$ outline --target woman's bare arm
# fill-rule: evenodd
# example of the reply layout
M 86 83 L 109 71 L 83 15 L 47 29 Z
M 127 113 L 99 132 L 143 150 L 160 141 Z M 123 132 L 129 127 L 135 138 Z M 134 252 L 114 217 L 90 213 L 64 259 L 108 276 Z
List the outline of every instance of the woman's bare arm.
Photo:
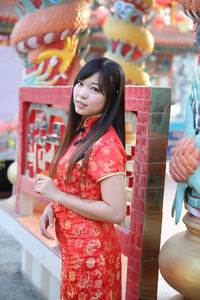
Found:
M 123 175 L 119 174 L 120 175 L 114 175 L 105 179 L 100 182 L 102 197 L 103 201 L 99 201 L 83 199 L 70 194 L 67 194 L 57 189 L 52 179 L 43 175 L 39 175 L 38 179 L 36 181 L 35 190 L 42 195 L 47 198 L 51 201 L 56 202 L 65 206 L 75 212 L 85 217 L 96 220 L 101 221 L 105 221 L 120 224 L 123 220 L 125 216 L 126 210 L 126 204 L 125 181 Z

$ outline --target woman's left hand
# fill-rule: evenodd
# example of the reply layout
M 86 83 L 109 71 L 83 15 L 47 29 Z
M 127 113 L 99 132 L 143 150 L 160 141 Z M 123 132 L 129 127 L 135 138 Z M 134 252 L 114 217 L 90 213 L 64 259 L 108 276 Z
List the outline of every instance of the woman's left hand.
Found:
M 59 191 L 53 181 L 50 177 L 40 174 L 36 176 L 35 183 L 35 191 L 39 194 L 43 196 L 49 200 L 52 201 L 54 201 L 54 198 L 55 194 L 59 192 Z

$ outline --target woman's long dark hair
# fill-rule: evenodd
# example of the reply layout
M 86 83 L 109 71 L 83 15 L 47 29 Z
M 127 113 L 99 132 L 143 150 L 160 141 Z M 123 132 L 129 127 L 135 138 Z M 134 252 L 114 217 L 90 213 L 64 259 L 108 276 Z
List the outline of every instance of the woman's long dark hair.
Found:
M 108 129 L 112 125 L 117 133 L 124 147 L 125 147 L 125 78 L 123 70 L 119 64 L 111 60 L 104 57 L 92 59 L 82 67 L 74 81 L 74 86 L 80 81 L 84 80 L 96 73 L 100 75 L 98 76 L 100 90 L 106 99 L 104 110 L 102 114 L 94 123 L 83 142 L 75 150 L 70 160 L 67 175 L 67 180 L 66 184 L 68 184 L 70 173 L 75 163 L 78 162 L 84 153 L 85 155 L 82 166 L 82 170 L 80 176 L 81 177 L 83 170 L 87 166 L 90 153 L 93 145 Z M 73 140 L 76 132 L 81 123 L 82 117 L 75 112 L 75 108 L 73 96 L 73 92 L 72 90 L 68 122 L 61 142 L 56 152 L 50 168 L 50 177 L 54 177 L 57 171 L 58 163 L 63 155 L 69 147 Z M 79 182 L 79 189 L 80 187 L 80 180 Z

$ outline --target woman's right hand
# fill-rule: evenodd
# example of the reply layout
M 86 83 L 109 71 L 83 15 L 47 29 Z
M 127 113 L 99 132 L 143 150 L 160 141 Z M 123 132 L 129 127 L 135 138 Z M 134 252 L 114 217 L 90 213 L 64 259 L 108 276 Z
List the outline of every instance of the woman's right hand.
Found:
M 54 237 L 49 234 L 47 230 L 49 226 L 50 227 L 53 227 L 54 225 L 54 221 L 55 215 L 53 205 L 53 203 L 51 203 L 47 205 L 44 211 L 40 220 L 40 231 L 41 235 L 42 235 L 48 239 L 53 240 L 54 240 Z

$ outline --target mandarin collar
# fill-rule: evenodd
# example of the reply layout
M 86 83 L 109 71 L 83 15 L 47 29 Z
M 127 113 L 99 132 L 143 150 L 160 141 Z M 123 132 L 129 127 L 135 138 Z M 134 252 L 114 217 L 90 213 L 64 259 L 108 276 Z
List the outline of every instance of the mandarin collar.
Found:
M 80 128 L 78 129 L 77 133 L 79 133 L 78 139 L 74 142 L 74 146 L 75 146 L 85 141 L 86 139 L 84 137 L 88 132 L 92 126 L 92 124 L 103 114 L 97 114 L 99 115 L 95 115 L 90 117 L 83 117 L 81 123 L 82 124 Z M 83 136 L 81 135 L 84 134 Z
M 97 115 L 96 115 L 88 117 L 83 117 L 82 124 L 83 124 L 82 127 L 86 129 L 87 129 L 99 118 L 101 118 L 99 117 L 103 114 L 99 114 Z

